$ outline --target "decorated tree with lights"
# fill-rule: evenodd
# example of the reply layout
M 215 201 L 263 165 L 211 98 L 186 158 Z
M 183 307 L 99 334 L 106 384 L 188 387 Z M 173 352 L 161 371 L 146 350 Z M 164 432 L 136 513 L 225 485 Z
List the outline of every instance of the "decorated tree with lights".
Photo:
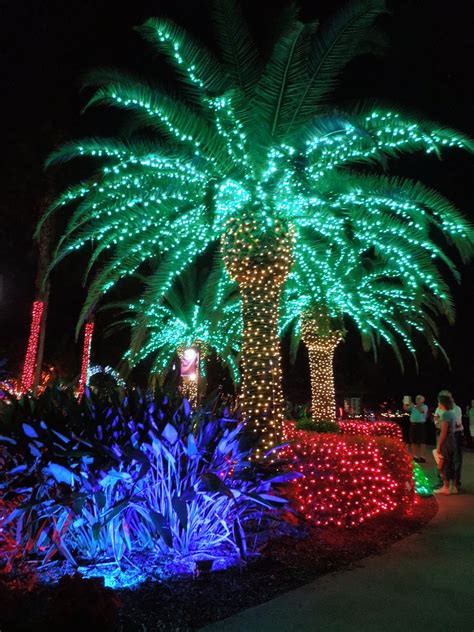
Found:
M 219 243 L 227 270 L 240 288 L 244 327 L 242 349 L 242 409 L 249 428 L 260 438 L 259 454 L 276 444 L 283 415 L 278 320 L 281 289 L 293 264 L 295 244 L 309 235 L 315 240 L 344 226 L 348 232 L 356 221 L 372 223 L 382 216 L 391 216 L 395 225 L 410 221 L 421 242 L 432 226 L 441 225 L 444 234 L 463 246 L 468 244 L 467 227 L 456 211 L 398 203 L 390 187 L 376 196 L 362 175 L 354 175 L 350 191 L 345 184 L 349 168 L 359 163 L 387 164 L 387 158 L 405 152 L 439 153 L 444 147 L 473 148 L 461 134 L 432 123 L 381 108 L 334 111 L 330 99 L 342 70 L 370 38 L 376 19 L 386 10 L 382 0 L 352 2 L 324 23 L 301 23 L 293 9 L 286 11 L 278 24 L 270 54 L 263 53 L 255 46 L 235 1 L 221 0 L 213 8 L 220 54 L 216 56 L 181 28 L 167 19 L 149 19 L 140 30 L 155 51 L 166 57 L 176 71 L 182 89 L 174 95 L 147 81 L 106 69 L 92 75 L 88 85 L 98 86 L 89 104 L 110 106 L 127 111 L 131 119 L 128 137 L 87 139 L 65 145 L 51 157 L 50 163 L 86 156 L 102 163 L 94 177 L 65 191 L 52 208 L 76 205 L 56 252 L 56 260 L 92 241 L 94 250 L 90 265 L 97 269 L 83 313 L 123 277 L 134 273 L 146 260 L 158 258 L 155 295 L 164 295 L 178 275 L 212 244 Z
M 410 352 L 416 362 L 416 341 L 422 335 L 430 346 L 434 354 L 445 353 L 438 340 L 437 317 L 443 315 L 452 323 L 454 315 L 451 293 L 442 273 L 446 265 L 458 277 L 454 262 L 447 256 L 436 257 L 437 245 L 425 237 L 422 245 L 413 234 L 412 225 L 406 222 L 393 226 L 389 217 L 374 224 L 369 234 L 364 222 L 350 234 L 331 235 L 330 241 L 310 245 L 300 242 L 295 249 L 295 266 L 290 274 L 283 293 L 281 324 L 282 333 L 289 329 L 292 335 L 291 354 L 294 358 L 300 342 L 304 343 L 308 350 L 311 376 L 313 421 L 334 419 L 336 409 L 333 364 L 335 350 L 345 336 L 345 318 L 350 319 L 360 332 L 364 349 L 373 349 L 375 354 L 381 341 L 387 342 L 393 350 L 403 370 L 403 356 L 399 341 Z M 418 204 L 429 197 L 433 206 L 443 207 L 450 203 L 440 195 L 417 185 Z M 412 191 L 412 183 L 398 180 L 400 202 L 407 187 Z M 384 248 L 379 244 L 384 239 Z
M 130 369 L 153 356 L 150 374 L 163 379 L 177 357 L 189 361 L 195 358 L 182 358 L 187 352 L 195 351 L 198 359 L 196 379 L 192 379 L 192 387 L 198 387 L 198 379 L 206 377 L 206 361 L 213 350 L 219 360 L 228 367 L 235 384 L 240 382 L 239 355 L 242 333 L 242 324 L 240 298 L 236 284 L 232 282 L 220 263 L 212 271 L 200 270 L 193 266 L 182 274 L 163 297 L 155 295 L 154 277 L 146 282 L 141 299 L 124 305 L 118 304 L 123 310 L 121 317 L 113 323 L 112 328 L 126 326 L 130 328 L 130 348 L 123 357 Z M 200 385 L 204 390 L 204 379 Z M 192 400 L 198 394 L 193 393 Z

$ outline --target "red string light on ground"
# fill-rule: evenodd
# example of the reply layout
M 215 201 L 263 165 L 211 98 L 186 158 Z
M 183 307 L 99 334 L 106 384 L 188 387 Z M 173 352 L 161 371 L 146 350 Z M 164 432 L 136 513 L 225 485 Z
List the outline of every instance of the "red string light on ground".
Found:
M 347 435 L 378 436 L 383 436 L 398 439 L 403 442 L 403 437 L 401 429 L 399 425 L 393 422 L 380 421 L 372 422 L 348 421 L 339 421 L 339 425 L 343 433 Z
M 41 324 L 44 308 L 44 301 L 35 301 L 33 304 L 32 313 L 31 326 L 27 349 L 23 368 L 21 385 L 23 393 L 31 390 L 34 380 L 34 376 L 36 364 L 39 338 Z
M 81 372 L 79 382 L 78 399 L 81 400 L 89 380 L 90 355 L 92 339 L 94 327 L 94 322 L 88 322 L 85 326 L 84 340 L 82 358 Z
M 289 496 L 292 500 L 294 508 L 308 520 L 319 526 L 334 525 L 343 527 L 354 527 L 381 514 L 397 511 L 409 511 L 415 501 L 415 493 L 411 460 L 402 443 L 398 439 L 369 436 L 349 436 L 306 432 L 288 428 L 288 434 L 293 443 L 285 448 L 282 455 L 290 460 L 290 468 L 301 476 L 289 484 Z

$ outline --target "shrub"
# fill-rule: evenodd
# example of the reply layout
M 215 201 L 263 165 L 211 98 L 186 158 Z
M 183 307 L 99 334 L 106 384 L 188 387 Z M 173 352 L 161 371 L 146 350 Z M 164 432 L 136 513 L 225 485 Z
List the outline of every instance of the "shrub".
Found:
M 309 417 L 303 417 L 297 422 L 296 427 L 297 430 L 324 433 L 341 433 L 341 429 L 338 422 L 329 420 L 324 420 L 316 422 Z
M 177 557 L 225 554 L 246 556 L 246 527 L 264 514 L 271 516 L 286 503 L 273 492 L 271 476 L 249 460 L 250 450 L 239 423 L 225 417 L 217 419 L 205 411 L 192 415 L 185 400 L 176 412 L 164 396 L 147 397 L 138 391 L 112 393 L 106 402 L 87 393 L 80 404 L 69 394 L 57 391 L 48 391 L 36 401 L 25 398 L 11 403 L 8 418 L 2 422 L 1 438 L 6 468 L 1 474 L 0 485 L 5 500 L 20 502 L 3 522 L 15 526 L 16 549 L 45 563 L 58 553 L 75 566 L 79 560 L 95 561 L 112 558 L 118 563 L 127 555 L 143 550 L 170 554 Z
M 293 420 L 297 422 L 305 418 L 308 418 L 308 413 L 309 405 L 293 404 L 287 400 L 285 403 L 285 419 L 289 420 Z
M 378 436 L 382 436 L 403 440 L 402 432 L 400 427 L 397 423 L 384 421 L 371 422 L 351 421 L 340 421 L 339 425 L 342 432 L 347 435 Z
M 282 453 L 290 459 L 290 466 L 293 471 L 304 476 L 289 484 L 287 492 L 295 508 L 307 519 L 320 526 L 330 525 L 354 527 L 380 514 L 409 509 L 414 499 L 414 488 L 411 461 L 402 443 L 397 439 L 383 437 L 347 436 L 293 431 L 291 444 Z

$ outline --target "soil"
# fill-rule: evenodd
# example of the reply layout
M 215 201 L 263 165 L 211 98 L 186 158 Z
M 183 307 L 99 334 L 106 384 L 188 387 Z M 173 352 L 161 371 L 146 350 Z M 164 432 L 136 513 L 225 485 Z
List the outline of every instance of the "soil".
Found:
M 404 516 L 388 515 L 375 519 L 356 529 L 343 529 L 335 527 L 313 528 L 307 525 L 285 527 L 280 538 L 270 541 L 258 558 L 241 567 L 201 574 L 196 577 L 188 576 L 160 581 L 148 581 L 133 589 L 103 590 L 103 603 L 113 601 L 113 608 L 117 608 L 116 597 L 120 602 L 118 629 L 115 621 L 99 621 L 97 615 L 101 608 L 101 602 L 90 608 L 90 621 L 64 620 L 58 628 L 51 625 L 51 606 L 57 599 L 55 586 L 42 586 L 34 583 L 26 584 L 19 579 L 0 578 L 0 631 L 5 632 L 20 632 L 24 630 L 86 629 L 90 632 L 119 629 L 123 632 L 191 632 L 207 624 L 230 616 L 242 610 L 272 599 L 278 595 L 307 583 L 328 572 L 349 568 L 367 556 L 381 553 L 398 540 L 421 530 L 436 514 L 437 504 L 434 498 L 420 498 L 410 514 Z M 76 606 L 86 618 L 90 597 L 85 597 L 87 604 Z M 102 608 L 108 614 L 112 605 L 108 603 Z

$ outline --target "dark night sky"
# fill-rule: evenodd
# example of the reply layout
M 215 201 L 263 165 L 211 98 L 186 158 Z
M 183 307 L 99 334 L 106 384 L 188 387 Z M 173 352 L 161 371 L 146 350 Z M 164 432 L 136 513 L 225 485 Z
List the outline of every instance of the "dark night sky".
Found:
M 112 133 L 114 121 L 103 112 L 79 115 L 87 97 L 79 92 L 81 75 L 94 67 L 115 66 L 160 76 L 164 72 L 162 63 L 150 56 L 146 45 L 131 28 L 153 15 L 168 14 L 207 42 L 211 41 L 206 2 L 197 0 L 143 0 L 122 4 L 103 0 L 30 0 L 19 2 L 5 0 L 0 11 L 2 25 L 1 54 L 4 160 L 0 198 L 1 225 L 0 310 L 0 357 L 8 357 L 11 370 L 19 367 L 26 343 L 30 308 L 33 297 L 36 255 L 32 234 L 42 201 L 50 186 L 59 191 L 64 183 L 81 175 L 77 167 L 53 171 L 47 179 L 41 167 L 46 156 L 59 141 L 85 135 Z M 377 99 L 408 110 L 413 110 L 474 136 L 472 113 L 472 33 L 471 2 L 455 2 L 455 10 L 443 0 L 392 1 L 392 16 L 382 21 L 391 45 L 384 58 L 362 58 L 348 66 L 337 96 L 341 99 Z M 418 375 L 409 356 L 403 376 L 389 349 L 382 349 L 376 365 L 372 356 L 361 351 L 358 336 L 353 331 L 336 356 L 337 388 L 341 395 L 366 393 L 367 399 L 399 398 L 406 393 L 426 392 L 431 399 L 440 387 L 451 387 L 463 404 L 474 395 L 474 352 L 472 335 L 474 267 L 463 267 L 462 285 L 453 288 L 458 313 L 456 326 L 442 325 L 442 341 L 452 360 L 452 373 L 441 358 L 433 359 L 421 343 Z M 78 348 L 74 341 L 74 328 L 83 295 L 81 280 L 85 254 L 65 261 L 54 273 L 47 336 L 46 359 L 70 371 L 78 368 Z M 473 201 L 474 158 L 458 152 L 445 155 L 443 162 L 417 155 L 393 165 L 394 172 L 425 181 L 452 199 L 474 221 Z M 284 2 L 247 2 L 243 5 L 259 42 L 265 42 L 277 10 Z M 288 367 L 285 360 L 285 388 L 293 398 L 305 399 L 309 394 L 309 379 L 303 378 L 305 357 L 301 351 L 295 370 Z M 323 17 L 343 3 L 335 0 L 301 1 L 303 18 Z M 110 341 L 98 341 L 96 360 L 111 363 L 121 350 Z

